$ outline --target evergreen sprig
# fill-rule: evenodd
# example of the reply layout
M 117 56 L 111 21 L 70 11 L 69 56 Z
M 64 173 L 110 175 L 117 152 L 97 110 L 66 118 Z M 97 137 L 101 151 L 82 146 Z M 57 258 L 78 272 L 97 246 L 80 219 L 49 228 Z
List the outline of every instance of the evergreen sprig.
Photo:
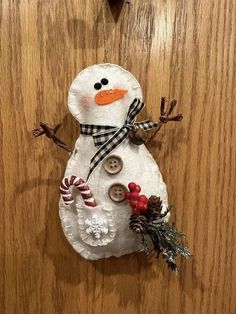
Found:
M 149 210 L 145 213 L 138 216 L 132 215 L 130 219 L 130 228 L 136 233 L 141 234 L 144 250 L 147 254 L 150 250 L 148 244 L 148 237 L 152 240 L 153 245 L 158 257 L 162 254 L 163 258 L 165 258 L 168 266 L 172 271 L 178 271 L 178 268 L 176 264 L 175 257 L 178 255 L 188 258 L 191 255 L 187 246 L 177 240 L 185 235 L 181 232 L 176 230 L 174 225 L 171 226 L 164 218 L 171 209 L 172 208 L 168 208 L 163 214 L 161 211 L 162 207 L 162 203 L 160 199 L 152 195 L 149 200 Z

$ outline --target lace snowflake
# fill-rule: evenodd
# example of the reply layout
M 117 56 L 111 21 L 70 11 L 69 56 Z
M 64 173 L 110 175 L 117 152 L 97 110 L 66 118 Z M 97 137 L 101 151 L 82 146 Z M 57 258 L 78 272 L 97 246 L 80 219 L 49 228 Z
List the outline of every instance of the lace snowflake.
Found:
M 93 215 L 91 219 L 87 219 L 86 218 L 85 223 L 88 227 L 86 230 L 86 233 L 89 234 L 94 234 L 94 235 L 96 239 L 100 239 L 102 234 L 107 234 L 108 232 L 107 222 L 106 219 L 100 218 L 96 215 Z

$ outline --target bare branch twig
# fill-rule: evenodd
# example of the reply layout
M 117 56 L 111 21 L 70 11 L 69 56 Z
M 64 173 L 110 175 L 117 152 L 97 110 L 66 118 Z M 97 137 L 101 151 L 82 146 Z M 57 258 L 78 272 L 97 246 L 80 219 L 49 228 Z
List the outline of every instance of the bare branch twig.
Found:
M 63 149 L 69 152 L 72 152 L 72 150 L 62 141 L 56 136 L 56 134 L 58 130 L 61 126 L 63 124 L 57 124 L 54 128 L 50 128 L 46 123 L 40 122 L 40 127 L 35 129 L 32 131 L 32 135 L 35 137 L 39 137 L 40 136 L 45 135 L 50 139 L 57 145 Z

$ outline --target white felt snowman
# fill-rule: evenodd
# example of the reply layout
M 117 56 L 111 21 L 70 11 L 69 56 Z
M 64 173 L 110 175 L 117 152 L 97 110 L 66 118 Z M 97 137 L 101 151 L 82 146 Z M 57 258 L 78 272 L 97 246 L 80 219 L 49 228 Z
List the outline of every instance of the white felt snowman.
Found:
M 95 260 L 112 256 L 118 257 L 142 249 L 140 237 L 129 229 L 129 218 L 131 214 L 131 208 L 129 204 L 123 197 L 129 182 L 137 182 L 142 188 L 142 193 L 146 195 L 158 195 L 163 201 L 163 211 L 168 205 L 166 185 L 163 181 L 162 176 L 155 161 L 144 145 L 136 145 L 130 141 L 129 134 L 134 127 L 137 114 L 143 108 L 141 87 L 133 75 L 117 65 L 111 64 L 101 64 L 91 66 L 80 72 L 73 82 L 69 91 L 68 102 L 69 110 L 81 126 L 81 133 L 76 142 L 74 150 L 68 162 L 61 188 L 62 195 L 59 205 L 59 211 L 63 230 L 66 237 L 75 250 L 86 259 Z M 145 121 L 141 126 L 145 127 L 149 122 Z

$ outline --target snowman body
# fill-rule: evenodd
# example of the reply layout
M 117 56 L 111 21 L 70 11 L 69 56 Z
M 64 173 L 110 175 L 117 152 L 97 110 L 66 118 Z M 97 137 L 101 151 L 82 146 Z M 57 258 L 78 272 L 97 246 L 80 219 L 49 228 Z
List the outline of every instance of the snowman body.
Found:
M 142 188 L 142 194 L 149 195 L 159 195 L 163 202 L 163 211 L 168 205 L 166 186 L 158 167 L 155 161 L 144 145 L 135 145 L 127 138 L 103 159 L 93 171 L 87 182 L 97 204 L 96 207 L 85 206 L 79 191 L 73 190 L 74 203 L 67 205 L 60 198 L 59 211 L 63 230 L 66 237 L 75 250 L 84 258 L 92 260 L 114 256 L 118 257 L 142 249 L 139 235 L 133 233 L 129 227 L 129 220 L 131 213 L 131 207 L 127 201 L 114 200 L 109 193 L 111 187 L 116 185 L 126 187 L 129 182 L 137 182 Z M 135 98 L 142 99 L 142 92 L 139 84 L 131 74 L 117 65 L 103 64 L 87 68 L 78 75 L 72 84 L 68 99 L 70 111 L 80 123 L 85 124 L 122 127 L 130 105 Z M 86 179 L 92 158 L 99 148 L 94 145 L 93 136 L 81 134 L 76 142 L 73 153 L 68 161 L 64 177 L 74 176 Z M 107 104 L 99 105 L 94 100 L 98 92 L 99 82 L 105 82 L 104 86 L 100 86 L 100 90 L 128 90 L 124 96 L 114 96 L 114 100 Z M 108 173 L 106 167 L 107 159 L 113 156 L 118 157 L 122 162 L 122 169 L 117 173 Z M 94 226 L 93 221 L 98 222 Z

